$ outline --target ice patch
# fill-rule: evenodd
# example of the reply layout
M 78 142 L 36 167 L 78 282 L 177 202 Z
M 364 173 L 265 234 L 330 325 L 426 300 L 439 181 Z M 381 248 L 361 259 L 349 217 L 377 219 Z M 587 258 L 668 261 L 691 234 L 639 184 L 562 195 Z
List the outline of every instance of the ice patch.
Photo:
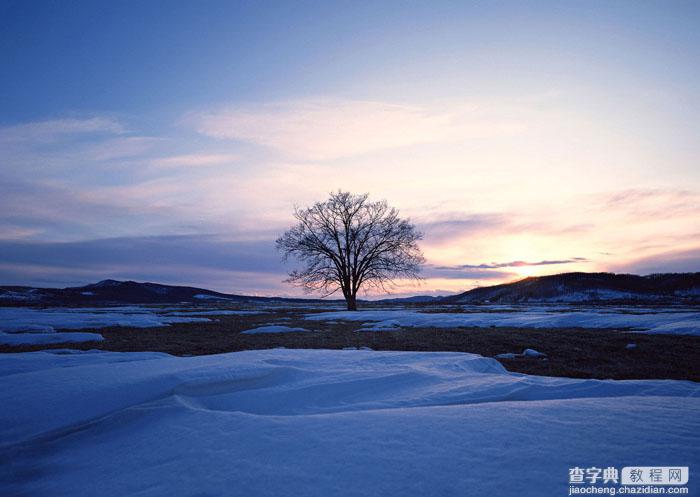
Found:
M 35 332 L 25 333 L 4 333 L 0 332 L 0 344 L 13 346 L 24 345 L 44 345 L 60 343 L 75 343 L 97 341 L 104 341 L 102 334 L 81 332 L 51 333 L 39 333 Z
M 12 323 L 4 323 L 0 325 L 0 329 L 4 333 L 54 333 L 55 329 L 51 326 L 43 325 L 32 324 Z
M 365 323 L 359 331 L 401 331 L 401 326 L 399 321 L 390 319 L 391 320 L 387 320 L 374 323 Z
M 519 354 L 513 353 L 503 353 L 495 355 L 494 357 L 500 359 L 505 359 L 526 358 L 524 357 L 531 358 L 546 358 L 547 354 L 542 353 L 536 350 L 528 348 L 528 349 L 523 350 L 523 352 Z
M 240 332 L 243 334 L 254 334 L 277 333 L 302 332 L 309 332 L 310 330 L 304 328 L 296 327 L 290 327 L 282 325 L 267 325 L 247 330 Z
M 521 354 L 525 357 L 538 358 L 542 358 L 547 356 L 547 354 L 545 354 L 534 349 L 527 348 Z
M 193 297 L 199 300 L 216 300 L 220 301 L 225 300 L 231 300 L 230 298 L 226 297 L 221 297 L 212 295 L 202 294 L 197 294 Z
M 27 327 L 37 326 L 58 329 L 100 328 L 110 326 L 141 327 L 159 327 L 174 323 L 201 322 L 210 321 L 206 318 L 162 315 L 157 314 L 152 310 L 147 308 L 128 306 L 128 307 L 94 308 L 54 308 L 40 309 L 30 308 L 0 307 L 0 332 L 9 332 Z
M 110 326 L 143 327 L 158 327 L 176 323 L 209 321 L 209 319 L 200 317 L 187 317 L 160 315 L 147 308 L 132 306 L 111 308 L 49 308 L 45 309 L 0 307 L 0 344 L 9 345 L 38 345 L 62 343 L 74 343 L 105 340 L 102 335 L 95 333 L 64 333 L 56 332 L 57 329 L 71 329 L 98 328 Z
M 207 316 L 230 315 L 239 315 L 243 316 L 264 314 L 266 311 L 240 310 L 214 310 L 198 311 L 195 310 L 191 311 L 181 311 L 171 312 L 166 315 L 169 316 Z

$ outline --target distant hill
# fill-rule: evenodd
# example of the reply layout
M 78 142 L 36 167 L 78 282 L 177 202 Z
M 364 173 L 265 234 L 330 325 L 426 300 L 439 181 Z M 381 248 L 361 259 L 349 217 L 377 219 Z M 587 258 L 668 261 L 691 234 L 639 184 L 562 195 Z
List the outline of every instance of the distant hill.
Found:
M 445 297 L 438 296 L 420 295 L 415 296 L 405 297 L 388 298 L 377 300 L 371 301 L 375 303 L 392 304 L 397 303 L 416 304 L 433 303 L 437 303 Z
M 269 302 L 302 303 L 345 303 L 340 299 L 292 298 L 278 297 L 264 297 L 229 294 L 193 287 L 169 285 L 147 282 L 121 281 L 109 279 L 96 283 L 78 287 L 56 288 L 42 288 L 23 286 L 0 286 L 0 306 L 74 305 L 78 306 L 93 305 L 152 304 L 182 303 Z M 401 298 L 392 298 L 376 301 L 378 303 L 419 303 L 437 301 L 440 297 L 422 296 Z
M 192 303 L 219 302 L 269 301 L 284 300 L 295 301 L 304 299 L 283 299 L 227 294 L 194 287 L 178 286 L 144 282 L 126 281 L 120 281 L 108 279 L 96 283 L 78 287 L 58 288 L 40 288 L 16 286 L 0 286 L 0 304 L 5 305 L 85 305 L 171 303 L 187 302 Z
M 700 273 L 660 274 L 645 276 L 605 273 L 566 273 L 555 275 L 529 278 L 513 283 L 477 288 L 458 295 L 446 297 L 418 296 L 377 300 L 374 304 L 411 304 L 416 305 L 431 304 L 559 302 L 565 303 L 584 302 L 654 303 L 679 302 L 700 302 Z M 98 305 L 233 302 L 338 303 L 343 300 L 332 300 L 249 296 L 223 293 L 200 288 L 144 282 L 109 280 L 78 287 L 59 288 L 40 288 L 21 286 L 0 286 L 0 306 L 62 305 Z
M 587 302 L 649 303 L 658 302 L 700 302 L 700 273 L 672 273 L 643 276 L 628 274 L 574 272 L 547 276 L 531 277 L 512 283 L 476 288 L 458 295 L 446 297 L 440 301 L 444 303 L 515 303 L 538 302 L 560 302 L 564 303 Z

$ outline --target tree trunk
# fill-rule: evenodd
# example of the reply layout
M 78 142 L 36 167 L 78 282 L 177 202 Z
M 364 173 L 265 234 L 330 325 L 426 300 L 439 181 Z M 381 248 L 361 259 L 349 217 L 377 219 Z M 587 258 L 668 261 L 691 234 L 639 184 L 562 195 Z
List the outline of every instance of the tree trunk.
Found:
M 348 296 L 346 297 L 347 309 L 349 311 L 356 311 L 357 309 L 356 301 L 356 297 L 354 296 Z

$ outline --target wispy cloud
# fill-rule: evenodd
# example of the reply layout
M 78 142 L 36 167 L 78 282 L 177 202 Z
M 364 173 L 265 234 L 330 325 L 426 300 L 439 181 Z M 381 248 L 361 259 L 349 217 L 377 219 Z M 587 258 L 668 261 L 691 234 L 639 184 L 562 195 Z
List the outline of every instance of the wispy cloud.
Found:
M 520 170 L 519 153 L 493 159 L 492 144 L 530 142 L 527 134 L 491 141 L 475 139 L 490 134 L 518 133 L 522 115 L 501 119 L 498 109 L 465 105 L 443 106 L 400 105 L 360 100 L 312 99 L 276 104 L 247 105 L 188 116 L 209 139 L 183 128 L 154 137 L 142 130 L 127 130 L 120 122 L 104 117 L 55 119 L 0 128 L 0 148 L 4 159 L 0 176 L 0 241 L 56 242 L 201 233 L 236 233 L 236 238 L 269 242 L 290 223 L 293 204 L 307 205 L 336 188 L 370 192 L 375 199 L 385 198 L 413 220 L 425 236 L 421 244 L 430 264 L 424 269 L 429 287 L 456 290 L 481 280 L 495 284 L 528 274 L 543 274 L 574 269 L 605 270 L 627 261 L 696 247 L 700 196 L 690 181 L 675 188 L 614 188 L 614 182 L 601 193 L 570 182 L 559 182 L 530 164 Z M 189 282 L 195 281 L 197 269 L 218 281 L 216 273 L 241 276 L 246 267 L 192 263 L 185 257 L 170 261 L 168 268 L 190 268 Z M 160 275 L 134 259 L 113 264 L 106 257 L 86 273 L 99 278 L 102 268 L 111 268 L 108 275 L 138 278 L 137 267 L 143 274 Z M 51 256 L 26 247 L 33 259 L 15 260 L 15 270 L 49 263 L 56 278 L 68 278 L 69 270 Z M 107 254 L 124 248 L 111 242 L 94 250 Z M 247 277 L 269 278 L 274 273 L 254 270 Z M 162 242 L 156 252 L 178 251 Z M 76 261 L 89 261 L 75 246 Z M 206 260 L 208 251 L 192 251 Z M 598 251 L 616 254 L 602 259 Z M 686 258 L 674 268 L 694 262 Z M 575 254 L 586 257 L 565 258 L 561 255 Z M 409 147 L 430 142 L 435 146 Z M 284 267 L 276 275 L 283 279 Z
M 504 280 L 511 279 L 517 276 L 517 273 L 513 272 L 482 268 L 475 268 L 454 266 L 440 266 L 428 265 L 421 273 L 424 278 L 431 279 L 462 280 Z
M 122 137 L 110 138 L 77 150 L 74 156 L 87 161 L 107 161 L 126 158 L 137 158 L 142 157 L 157 145 L 167 140 L 162 138 L 143 136 L 128 136 Z
M 594 225 L 589 223 L 567 224 L 554 219 L 539 217 L 536 221 L 532 221 L 529 213 L 517 212 L 493 212 L 469 214 L 445 213 L 438 216 L 433 213 L 432 217 L 441 217 L 437 220 L 416 219 L 415 221 L 425 236 L 426 242 L 433 244 L 440 244 L 453 243 L 461 239 L 476 237 L 487 233 L 494 236 L 504 235 L 535 234 L 545 236 L 564 236 L 583 233 L 592 229 Z
M 0 127 L 0 142 L 37 141 L 51 141 L 63 138 L 69 135 L 74 135 L 96 133 L 120 134 L 126 131 L 125 127 L 117 121 L 109 118 L 101 117 L 91 117 L 87 118 L 68 118 L 39 121 L 8 126 Z
M 33 229 L 29 228 L 25 226 L 20 226 L 11 224 L 1 223 L 0 221 L 0 241 L 11 240 L 17 240 L 26 239 L 38 234 L 41 230 Z
M 506 262 L 498 262 L 475 264 L 465 264 L 449 266 L 439 266 L 435 269 L 450 270 L 479 269 L 494 269 L 511 268 L 535 266 L 541 266 L 558 265 L 578 263 L 589 262 L 588 258 L 580 257 L 576 257 L 572 258 L 559 260 L 545 260 L 534 262 L 521 261 L 521 260 Z
M 292 158 L 312 160 L 325 160 L 362 154 L 375 151 L 426 143 L 434 143 L 516 133 L 523 129 L 523 124 L 502 117 L 491 109 L 460 103 L 433 107 L 397 104 L 384 102 L 327 98 L 318 98 L 258 105 L 234 106 L 218 110 L 190 114 L 184 118 L 202 134 L 216 138 L 246 141 L 275 149 Z
M 654 188 L 631 188 L 607 194 L 603 194 L 600 203 L 602 209 L 622 212 L 632 216 L 645 218 L 662 219 L 689 215 L 700 216 L 700 191 L 688 189 Z
M 19 181 L 0 176 L 2 184 L 2 195 L 0 195 L 0 224 L 25 229 L 28 238 L 41 237 L 46 240 L 70 240 L 78 238 L 105 236 L 117 234 L 122 235 L 157 229 L 162 226 L 172 230 L 179 219 L 173 219 L 174 211 L 171 206 L 143 200 L 159 193 L 156 186 L 147 185 L 140 187 L 144 190 L 135 192 L 125 188 L 110 187 L 104 190 L 97 188 L 79 189 L 69 183 L 53 181 Z
M 444 214 L 440 220 L 424 221 L 417 220 L 419 227 L 431 243 L 438 243 L 476 234 L 480 232 L 497 229 L 502 229 L 511 222 L 508 215 L 501 213 L 485 213 L 468 215 Z
M 239 156 L 234 154 L 190 154 L 162 157 L 151 160 L 150 164 L 156 167 L 161 168 L 199 167 L 213 166 L 234 163 L 239 160 Z
M 271 240 L 253 241 L 236 241 L 213 235 L 183 235 L 177 236 L 125 237 L 87 240 L 71 242 L 45 242 L 21 240 L 0 240 L 0 275 L 4 283 L 22 282 L 32 284 L 46 283 L 48 275 L 52 285 L 86 283 L 109 277 L 118 278 L 152 279 L 158 281 L 182 284 L 190 284 L 229 291 L 245 290 L 250 293 L 256 289 L 279 287 L 284 277 L 284 268 Z
M 641 274 L 648 274 L 668 272 L 700 272 L 700 244 L 689 249 L 661 251 L 653 255 L 648 256 L 631 261 L 624 264 L 614 265 L 613 270 L 619 272 L 631 272 Z M 700 242 L 700 238 L 696 240 Z

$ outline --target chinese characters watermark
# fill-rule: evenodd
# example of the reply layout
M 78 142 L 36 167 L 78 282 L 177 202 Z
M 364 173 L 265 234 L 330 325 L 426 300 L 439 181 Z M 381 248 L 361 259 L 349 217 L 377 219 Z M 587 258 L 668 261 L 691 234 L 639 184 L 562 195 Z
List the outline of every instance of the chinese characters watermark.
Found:
M 568 470 L 569 495 L 590 494 L 624 495 L 635 494 L 688 494 L 688 489 L 689 467 L 685 466 L 677 466 L 671 467 L 665 466 L 653 467 L 643 466 L 618 468 L 610 466 L 604 468 L 595 466 L 585 468 L 576 466 Z

